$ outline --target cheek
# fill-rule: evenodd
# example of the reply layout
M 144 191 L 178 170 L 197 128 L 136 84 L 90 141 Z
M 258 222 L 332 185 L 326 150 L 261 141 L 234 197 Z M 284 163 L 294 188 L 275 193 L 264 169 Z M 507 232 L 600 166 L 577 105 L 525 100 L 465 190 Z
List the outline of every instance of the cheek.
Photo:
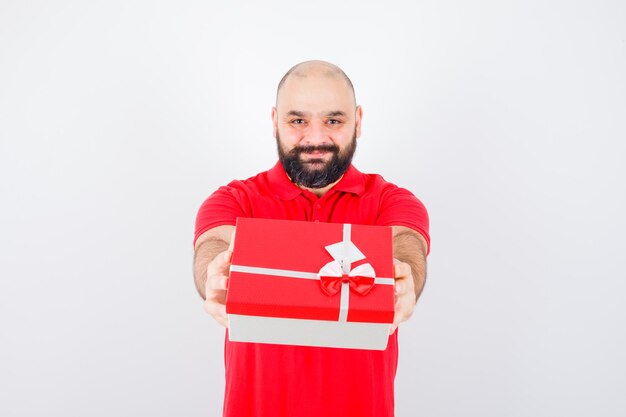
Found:
M 280 138 L 281 142 L 286 146 L 291 147 L 298 144 L 302 140 L 303 136 L 297 129 L 292 128 L 288 128 L 279 130 Z
M 352 140 L 352 138 L 354 135 L 354 130 L 352 129 L 342 129 L 341 131 L 337 131 L 332 134 L 331 137 L 333 141 L 337 144 L 344 145 L 348 143 Z
M 291 149 L 298 144 L 299 140 L 298 141 L 298 136 L 288 129 L 279 129 L 278 132 L 277 140 L 282 148 L 283 150 L 287 151 Z

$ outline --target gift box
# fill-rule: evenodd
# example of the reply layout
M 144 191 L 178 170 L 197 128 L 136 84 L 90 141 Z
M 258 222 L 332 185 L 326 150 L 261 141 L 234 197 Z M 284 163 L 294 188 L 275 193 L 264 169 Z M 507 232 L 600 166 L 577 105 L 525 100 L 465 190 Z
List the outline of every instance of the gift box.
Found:
M 238 218 L 227 293 L 226 306 L 229 322 L 229 341 L 384 350 L 387 344 L 390 327 L 394 317 L 394 290 L 392 232 L 391 227 L 263 219 Z

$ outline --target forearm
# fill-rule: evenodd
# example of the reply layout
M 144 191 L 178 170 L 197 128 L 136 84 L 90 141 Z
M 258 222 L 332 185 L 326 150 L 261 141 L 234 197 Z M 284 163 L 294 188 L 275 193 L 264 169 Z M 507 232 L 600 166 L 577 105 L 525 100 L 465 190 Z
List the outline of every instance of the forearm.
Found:
M 195 244 L 193 267 L 194 279 L 197 291 L 203 299 L 206 299 L 206 293 L 205 289 L 207 278 L 207 268 L 217 255 L 229 249 L 232 240 L 234 235 L 235 226 L 227 225 L 222 225 L 208 230 L 198 237 Z
M 411 229 L 404 227 L 394 226 L 393 245 L 393 249 L 394 257 L 400 261 L 406 263 L 410 266 L 414 283 L 416 300 L 417 301 L 424 287 L 426 279 L 426 260 L 425 256 L 426 250 L 424 239 L 418 233 Z
M 206 299 L 205 288 L 207 277 L 207 266 L 218 254 L 228 249 L 229 247 L 229 243 L 218 237 L 211 237 L 201 243 L 196 250 L 194 256 L 194 278 L 197 291 L 203 299 Z

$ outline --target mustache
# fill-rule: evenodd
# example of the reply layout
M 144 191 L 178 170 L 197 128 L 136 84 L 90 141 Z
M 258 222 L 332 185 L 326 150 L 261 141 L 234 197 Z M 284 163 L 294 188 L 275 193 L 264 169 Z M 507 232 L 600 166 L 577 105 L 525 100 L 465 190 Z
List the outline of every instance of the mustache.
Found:
M 321 145 L 309 145 L 297 146 L 291 151 L 299 154 L 301 153 L 324 152 L 328 152 L 339 153 L 339 147 L 334 144 L 323 144 Z

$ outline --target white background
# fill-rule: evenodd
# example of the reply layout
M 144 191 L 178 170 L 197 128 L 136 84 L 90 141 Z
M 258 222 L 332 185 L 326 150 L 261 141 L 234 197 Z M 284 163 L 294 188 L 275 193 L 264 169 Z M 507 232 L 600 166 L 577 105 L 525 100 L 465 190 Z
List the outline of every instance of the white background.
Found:
M 194 220 L 199 204 L 218 186 L 272 167 L 276 159 L 269 117 L 277 82 L 295 62 L 320 58 L 339 64 L 353 80 L 365 119 L 354 165 L 412 190 L 426 205 L 431 217 L 432 250 L 426 289 L 411 320 L 400 327 L 400 362 L 396 384 L 397 416 L 623 416 L 626 412 L 625 210 L 626 68 L 626 4 L 621 1 L 427 1 L 405 2 L 325 1 L 308 2 L 112 1 L 0 1 L 0 416 L 219 416 L 223 390 L 223 331 L 203 310 L 193 284 L 191 267 Z

